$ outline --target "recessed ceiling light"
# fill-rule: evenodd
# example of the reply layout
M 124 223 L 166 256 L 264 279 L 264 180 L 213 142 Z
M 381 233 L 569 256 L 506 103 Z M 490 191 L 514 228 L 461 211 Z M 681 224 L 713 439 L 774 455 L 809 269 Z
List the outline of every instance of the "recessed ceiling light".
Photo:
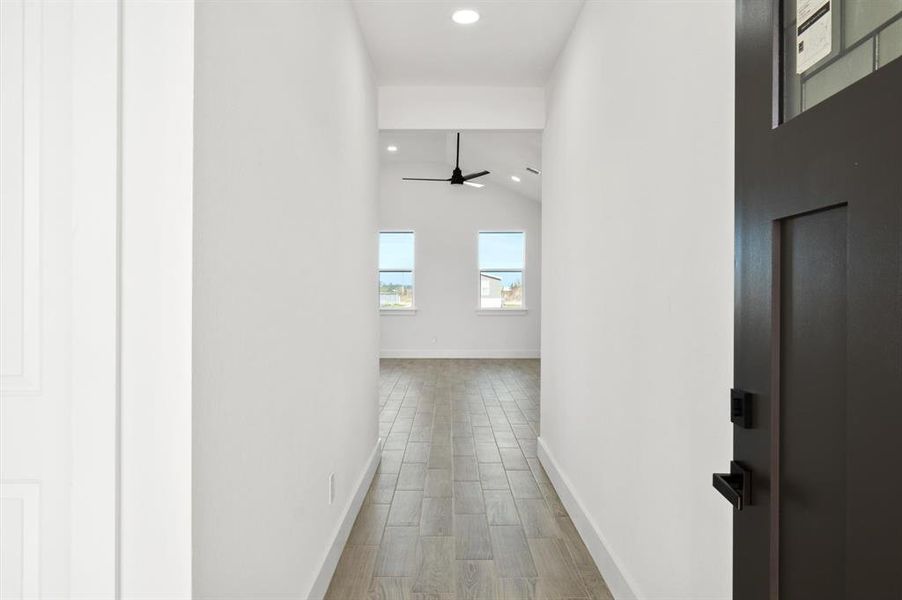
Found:
M 467 25 L 475 23 L 481 18 L 477 11 L 470 9 L 462 9 L 454 12 L 452 16 L 452 19 L 456 24 Z
M 386 147 L 386 150 L 393 153 L 398 151 L 398 147 L 394 145 L 390 145 Z
M 467 181 L 465 181 L 464 184 L 473 187 L 480 188 L 484 187 L 484 184 Z
M 513 175 L 512 175 L 511 178 L 512 181 L 520 183 L 521 179 L 519 176 Z

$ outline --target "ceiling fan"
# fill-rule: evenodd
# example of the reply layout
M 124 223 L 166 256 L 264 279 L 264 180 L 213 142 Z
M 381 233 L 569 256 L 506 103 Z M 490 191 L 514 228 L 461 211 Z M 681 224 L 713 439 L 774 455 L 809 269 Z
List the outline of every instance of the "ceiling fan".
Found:
M 412 178 L 406 177 L 402 180 L 411 181 L 426 181 L 447 182 L 453 185 L 460 185 L 464 184 L 475 187 L 483 187 L 483 184 L 472 182 L 471 180 L 481 177 L 491 172 L 485 170 L 467 175 L 463 175 L 459 165 L 460 143 L 460 134 L 458 131 L 457 136 L 457 143 L 456 164 L 454 169 L 450 178 L 446 179 L 418 178 Z

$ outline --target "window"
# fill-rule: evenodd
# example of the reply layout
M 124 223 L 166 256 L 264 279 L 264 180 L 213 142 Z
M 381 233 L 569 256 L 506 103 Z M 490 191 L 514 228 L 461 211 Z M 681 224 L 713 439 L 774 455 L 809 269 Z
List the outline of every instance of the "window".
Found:
M 523 277 L 525 266 L 525 232 L 479 232 L 479 279 L 480 309 L 491 310 L 524 309 L 524 294 Z
M 784 108 L 784 120 L 791 119 L 902 55 L 902 0 L 783 0 Z
M 379 233 L 379 303 L 380 309 L 394 310 L 414 309 L 414 232 L 393 231 Z

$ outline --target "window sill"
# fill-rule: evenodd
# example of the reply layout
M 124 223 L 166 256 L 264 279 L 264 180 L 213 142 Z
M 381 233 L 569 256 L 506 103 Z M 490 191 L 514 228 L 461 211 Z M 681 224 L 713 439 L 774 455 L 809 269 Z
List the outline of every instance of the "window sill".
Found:
M 415 316 L 417 312 L 417 308 L 406 308 L 404 309 L 379 309 L 380 315 L 399 316 Z
M 525 309 L 477 309 L 476 312 L 478 316 L 523 316 L 527 314 L 529 310 Z

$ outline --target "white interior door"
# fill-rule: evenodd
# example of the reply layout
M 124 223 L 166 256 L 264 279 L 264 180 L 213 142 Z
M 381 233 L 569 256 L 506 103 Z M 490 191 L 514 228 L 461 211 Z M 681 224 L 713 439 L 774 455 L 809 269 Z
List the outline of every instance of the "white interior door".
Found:
M 117 258 L 117 6 L 115 2 L 63 2 L 44 0 L 1 0 L 0 5 L 0 339 L 0 598 L 114 598 L 116 588 Z

